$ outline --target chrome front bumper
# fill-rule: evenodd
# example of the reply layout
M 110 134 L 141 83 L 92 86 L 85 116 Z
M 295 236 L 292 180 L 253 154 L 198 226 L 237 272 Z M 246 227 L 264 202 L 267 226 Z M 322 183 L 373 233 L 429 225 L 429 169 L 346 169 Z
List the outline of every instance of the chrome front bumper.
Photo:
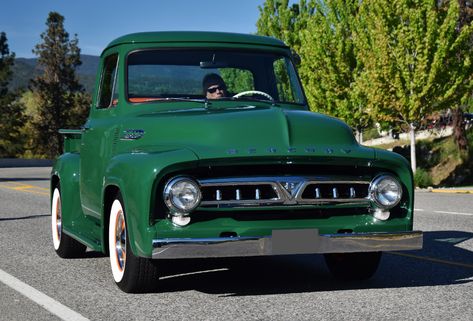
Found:
M 422 249 L 423 235 L 421 231 L 389 233 L 362 233 L 340 234 L 319 234 L 317 229 L 302 229 L 297 230 L 274 230 L 271 236 L 253 237 L 194 238 L 196 239 L 175 238 L 159 239 L 153 240 L 153 248 L 152 259 L 194 258 L 217 257 L 229 257 L 275 255 L 327 253 L 368 252 L 410 250 Z

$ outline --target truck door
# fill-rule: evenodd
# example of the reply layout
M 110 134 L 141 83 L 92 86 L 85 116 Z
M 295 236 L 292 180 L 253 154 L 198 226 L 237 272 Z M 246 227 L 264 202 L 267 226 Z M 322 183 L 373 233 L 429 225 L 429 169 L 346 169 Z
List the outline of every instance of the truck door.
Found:
M 118 53 L 112 53 L 103 59 L 103 63 L 101 66 L 101 77 L 95 104 L 88 120 L 84 126 L 81 144 L 80 185 L 80 192 L 82 208 L 85 218 L 85 223 L 91 228 L 90 233 L 93 235 L 100 234 L 93 231 L 99 228 L 102 216 L 102 197 L 104 170 L 110 159 L 113 136 L 113 132 L 117 125 L 116 108 L 115 108 L 118 97 Z

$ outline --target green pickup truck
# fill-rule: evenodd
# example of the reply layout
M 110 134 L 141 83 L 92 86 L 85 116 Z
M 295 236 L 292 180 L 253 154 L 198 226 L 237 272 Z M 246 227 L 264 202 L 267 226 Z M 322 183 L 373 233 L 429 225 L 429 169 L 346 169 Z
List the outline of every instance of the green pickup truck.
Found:
M 411 170 L 405 158 L 391 152 L 360 146 L 355 140 L 351 128 L 337 119 L 310 111 L 296 69 L 299 58 L 282 42 L 270 37 L 214 32 L 153 32 L 126 35 L 111 42 L 102 53 L 93 101 L 88 119 L 81 130 L 64 129 L 64 153 L 55 162 L 51 175 L 52 238 L 55 251 L 62 258 L 83 256 L 87 248 L 109 254 L 114 282 L 125 292 L 151 291 L 159 284 L 159 261 L 186 258 L 233 257 L 322 253 L 333 276 L 347 280 L 370 278 L 376 271 L 383 251 L 422 249 L 422 232 L 413 230 L 414 189 Z

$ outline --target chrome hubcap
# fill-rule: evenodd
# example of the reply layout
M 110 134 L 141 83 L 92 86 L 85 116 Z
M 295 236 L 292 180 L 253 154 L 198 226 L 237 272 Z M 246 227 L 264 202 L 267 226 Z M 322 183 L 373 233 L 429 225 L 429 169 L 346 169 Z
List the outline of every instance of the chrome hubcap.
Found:
M 115 235 L 115 248 L 117 257 L 118 265 L 121 271 L 122 269 L 123 271 L 126 261 L 126 232 L 124 216 L 122 211 L 119 212 L 117 216 Z

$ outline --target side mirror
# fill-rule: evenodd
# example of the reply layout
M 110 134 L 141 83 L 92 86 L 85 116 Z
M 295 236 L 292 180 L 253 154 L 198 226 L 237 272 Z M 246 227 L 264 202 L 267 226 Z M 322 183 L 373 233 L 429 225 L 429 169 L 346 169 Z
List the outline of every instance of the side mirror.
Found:
M 292 49 L 291 50 L 292 59 L 297 67 L 298 66 L 301 64 L 301 58 L 300 56 L 297 52 Z

